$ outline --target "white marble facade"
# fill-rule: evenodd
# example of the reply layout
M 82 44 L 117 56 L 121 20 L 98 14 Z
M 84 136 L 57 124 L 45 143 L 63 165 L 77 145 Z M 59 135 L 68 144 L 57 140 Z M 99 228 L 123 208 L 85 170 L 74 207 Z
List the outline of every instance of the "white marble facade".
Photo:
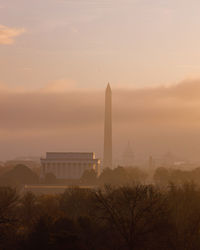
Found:
M 44 178 L 47 173 L 52 173 L 59 179 L 80 179 L 85 170 L 89 170 L 93 169 L 94 170 L 99 174 L 100 168 L 100 160 L 95 158 L 95 154 L 93 153 L 89 153 L 69 152 L 47 152 L 46 154 L 46 158 L 41 158 L 41 178 Z

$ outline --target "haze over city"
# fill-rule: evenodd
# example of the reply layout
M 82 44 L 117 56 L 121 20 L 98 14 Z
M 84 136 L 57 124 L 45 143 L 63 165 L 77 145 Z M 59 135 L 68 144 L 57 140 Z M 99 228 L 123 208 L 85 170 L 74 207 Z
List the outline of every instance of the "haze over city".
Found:
M 58 93 L 45 91 L 26 92 L 22 92 L 2 90 L 0 95 L 1 131 L 1 151 L 0 155 L 2 158 L 26 155 L 37 155 L 45 152 L 47 148 L 54 151 L 72 150 L 77 151 L 89 151 L 93 150 L 101 155 L 103 148 L 104 97 L 104 90 L 97 91 L 76 89 Z M 184 156 L 198 160 L 199 137 L 199 129 L 200 123 L 198 119 L 200 107 L 199 97 L 200 93 L 200 81 L 186 81 L 179 84 L 166 88 L 162 87 L 146 88 L 134 90 L 120 89 L 113 90 L 113 142 L 114 154 L 119 153 L 123 153 L 129 140 L 137 154 L 143 154 L 144 157 L 151 154 L 159 155 L 163 154 L 169 150 Z
M 7 250 L 179 250 L 200 250 L 200 42 L 200 0 L 0 0 L 0 249 Z
M 0 159 L 4 160 L 24 155 L 42 155 L 48 150 L 63 151 L 95 151 L 101 158 L 103 151 L 104 90 L 109 80 L 113 91 L 113 148 L 115 161 L 122 153 L 130 140 L 135 154 L 144 159 L 151 154 L 157 156 L 169 151 L 187 159 L 199 160 L 199 131 L 200 127 L 199 118 L 200 102 L 199 104 L 200 86 L 199 74 L 200 68 L 200 53 L 198 49 L 200 41 L 198 29 L 200 24 L 199 9 L 200 5 L 198 1 L 164 1 L 131 0 L 87 1 L 51 0 L 37 1 L 33 0 L 5 1 L 0 1 L 0 53 L 1 57 L 0 68 L 0 110 L 1 117 L 0 134 Z

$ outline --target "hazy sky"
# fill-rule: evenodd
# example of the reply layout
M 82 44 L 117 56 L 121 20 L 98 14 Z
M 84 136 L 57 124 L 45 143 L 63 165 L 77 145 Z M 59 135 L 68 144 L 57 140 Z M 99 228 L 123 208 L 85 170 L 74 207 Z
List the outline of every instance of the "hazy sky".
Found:
M 57 88 L 55 92 L 54 84 L 49 87 L 36 91 L 13 90 L 2 88 L 0 94 L 0 159 L 12 158 L 16 156 L 31 155 L 43 155 L 47 151 L 92 151 L 96 152 L 98 156 L 102 156 L 103 144 L 104 95 L 104 91 L 94 90 L 83 90 L 73 89 L 62 91 Z M 199 152 L 200 148 L 200 80 L 193 81 L 189 80 L 169 87 L 159 87 L 138 89 L 136 90 L 119 89 L 113 90 L 113 138 L 114 158 L 119 160 L 121 159 L 128 141 L 131 141 L 136 156 L 145 159 L 151 154 L 157 157 L 162 155 L 169 150 L 182 158 L 183 156 L 187 159 L 200 160 Z
M 0 134 L 0 160 L 20 155 L 39 155 L 50 150 L 77 151 L 94 151 L 101 155 L 103 142 L 103 130 L 104 90 L 109 80 L 113 90 L 113 126 L 114 148 L 115 154 L 123 151 L 128 140 L 133 142 L 136 153 L 145 155 L 162 153 L 169 149 L 189 158 L 199 159 L 200 137 L 200 75 L 200 0 L 19 0 L 0 0 Z
M 188 77 L 198 77 L 200 70 L 200 34 L 199 30 L 200 24 L 200 0 L 194 0 L 73 0 L 0 0 L 0 82 L 12 87 L 39 88 L 53 81 L 64 80 L 82 88 L 94 87 L 99 88 L 105 87 L 105 83 L 109 81 L 115 86 L 146 86 L 176 83 Z

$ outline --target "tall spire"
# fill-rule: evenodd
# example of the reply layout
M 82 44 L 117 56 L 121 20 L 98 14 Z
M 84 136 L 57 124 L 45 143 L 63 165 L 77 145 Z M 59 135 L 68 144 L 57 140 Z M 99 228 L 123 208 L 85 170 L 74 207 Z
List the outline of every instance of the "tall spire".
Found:
M 109 167 L 111 168 L 112 166 L 112 93 L 111 88 L 109 83 L 108 83 L 105 94 L 105 112 L 104 131 L 104 164 L 103 162 L 104 168 Z
M 107 88 L 106 89 L 111 91 L 110 83 L 108 81 Z

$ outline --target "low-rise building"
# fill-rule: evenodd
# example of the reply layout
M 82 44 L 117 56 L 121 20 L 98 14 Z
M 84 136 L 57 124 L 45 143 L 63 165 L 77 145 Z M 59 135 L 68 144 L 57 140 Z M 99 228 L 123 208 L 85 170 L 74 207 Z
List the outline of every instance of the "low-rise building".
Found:
M 46 158 L 41 158 L 41 178 L 43 178 L 49 173 L 53 173 L 56 177 L 58 179 L 80 179 L 85 170 L 95 170 L 99 175 L 100 169 L 100 160 L 96 158 L 94 153 L 92 152 L 87 153 L 79 152 L 47 152 L 46 154 Z

